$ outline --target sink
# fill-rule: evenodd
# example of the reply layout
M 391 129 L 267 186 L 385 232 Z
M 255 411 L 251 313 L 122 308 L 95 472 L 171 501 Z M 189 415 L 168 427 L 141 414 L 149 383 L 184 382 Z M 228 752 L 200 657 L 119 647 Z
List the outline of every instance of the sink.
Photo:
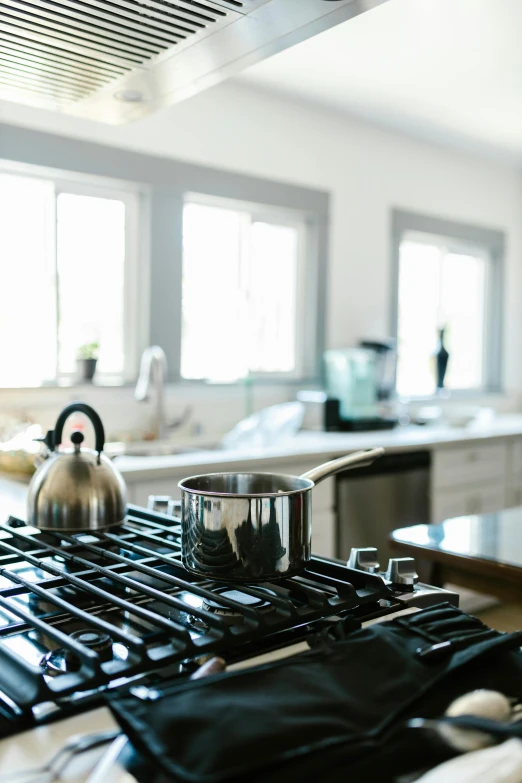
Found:
M 137 456 L 141 457 L 150 456 L 166 456 L 190 453 L 202 451 L 202 449 L 194 447 L 178 447 L 168 444 L 161 445 L 152 443 L 149 448 L 133 444 L 129 444 L 122 453 L 127 456 Z
M 146 457 L 168 456 L 200 452 L 209 449 L 216 449 L 216 444 L 209 445 L 193 446 L 173 443 L 169 441 L 150 440 L 150 441 L 118 442 L 107 443 L 105 447 L 105 452 L 109 458 L 121 456 Z

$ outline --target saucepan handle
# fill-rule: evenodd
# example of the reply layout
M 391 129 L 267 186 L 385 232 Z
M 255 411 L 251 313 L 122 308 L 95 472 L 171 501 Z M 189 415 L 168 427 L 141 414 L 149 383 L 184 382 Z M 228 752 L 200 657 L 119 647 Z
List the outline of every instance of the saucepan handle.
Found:
M 316 484 L 324 479 L 329 477 L 339 471 L 368 466 L 376 459 L 382 456 L 385 451 L 381 446 L 377 448 L 355 452 L 351 454 L 325 463 L 301 475 L 301 478 L 309 479 Z

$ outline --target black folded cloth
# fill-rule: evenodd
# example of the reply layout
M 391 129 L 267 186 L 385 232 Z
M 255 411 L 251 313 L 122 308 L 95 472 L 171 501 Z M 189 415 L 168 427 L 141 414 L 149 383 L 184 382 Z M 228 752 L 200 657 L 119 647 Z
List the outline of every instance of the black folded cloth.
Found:
M 407 718 L 440 716 L 455 697 L 476 688 L 492 688 L 519 699 L 522 695 L 522 634 L 501 634 L 446 603 L 387 622 L 352 631 L 344 640 L 327 642 L 324 637 L 315 649 L 301 655 L 238 672 L 225 673 L 197 681 L 178 680 L 158 691 L 139 688 L 110 700 L 111 710 L 135 747 L 175 783 L 264 783 L 315 782 L 392 781 L 398 776 L 448 759 L 453 752 L 418 731 L 404 728 Z

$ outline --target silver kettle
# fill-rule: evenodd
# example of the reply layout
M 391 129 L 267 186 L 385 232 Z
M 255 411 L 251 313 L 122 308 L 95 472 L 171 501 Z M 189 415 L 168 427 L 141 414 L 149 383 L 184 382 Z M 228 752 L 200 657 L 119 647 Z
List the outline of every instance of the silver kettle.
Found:
M 46 443 L 50 453 L 48 457 L 38 468 L 32 478 L 28 491 L 27 522 L 35 527 L 46 530 L 75 532 L 99 530 L 122 522 L 126 511 L 126 488 L 123 478 L 115 466 L 103 453 L 105 437 L 102 421 L 94 409 L 82 402 L 73 402 L 59 414 L 54 430 L 50 430 L 42 441 Z M 75 412 L 84 413 L 91 421 L 95 434 L 95 450 L 80 447 L 84 438 L 82 431 L 76 430 L 71 433 L 72 449 L 60 449 L 64 425 L 68 417 Z

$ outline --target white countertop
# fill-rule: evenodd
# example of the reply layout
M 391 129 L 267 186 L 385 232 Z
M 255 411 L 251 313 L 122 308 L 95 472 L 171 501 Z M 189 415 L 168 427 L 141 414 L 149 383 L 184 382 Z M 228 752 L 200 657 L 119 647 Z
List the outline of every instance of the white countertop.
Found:
M 0 476 L 0 519 L 3 523 L 11 515 L 25 519 L 26 509 L 27 482 L 20 481 L 6 476 Z
M 392 430 L 352 433 L 331 433 L 316 431 L 304 431 L 273 446 L 240 450 L 202 449 L 166 456 L 124 456 L 116 458 L 116 464 L 128 483 L 160 478 L 182 478 L 204 472 L 232 471 L 245 468 L 262 471 L 271 471 L 271 465 L 318 464 L 332 458 L 358 450 L 381 446 L 392 452 L 398 452 L 419 449 L 440 449 L 510 437 L 522 437 L 522 414 L 498 415 L 486 423 L 474 423 L 464 428 L 431 425 L 421 426 L 399 426 Z M 17 515 L 24 514 L 27 483 L 19 482 L 5 475 L 0 477 L 0 514 L 7 512 Z
M 184 477 L 199 473 L 226 470 L 236 470 L 247 463 L 250 469 L 270 470 L 269 463 L 285 464 L 324 461 L 331 458 L 357 450 L 380 446 L 394 452 L 418 449 L 435 449 L 511 436 L 522 436 L 522 414 L 498 415 L 486 423 L 474 423 L 464 428 L 431 425 L 398 427 L 392 430 L 353 433 L 302 432 L 273 446 L 244 450 L 203 450 L 167 456 L 125 456 L 117 458 L 116 463 L 127 481 L 177 476 Z

